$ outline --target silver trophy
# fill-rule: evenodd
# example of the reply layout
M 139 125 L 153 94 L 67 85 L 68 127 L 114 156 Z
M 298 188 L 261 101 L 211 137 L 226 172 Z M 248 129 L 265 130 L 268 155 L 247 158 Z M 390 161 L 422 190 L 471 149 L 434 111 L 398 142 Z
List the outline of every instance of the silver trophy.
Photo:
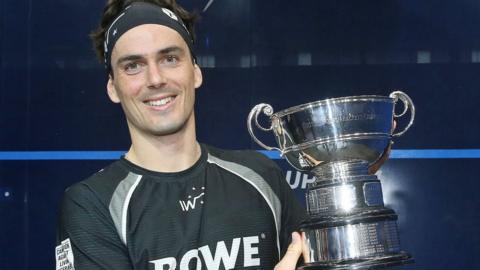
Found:
M 302 225 L 300 230 L 305 234 L 305 246 L 308 251 L 308 257 L 299 269 L 371 269 L 380 268 L 414 262 L 408 253 L 401 251 L 397 226 L 397 216 L 393 210 L 384 206 L 381 183 L 377 177 L 368 173 L 369 167 L 380 159 L 388 149 L 393 137 L 402 136 L 414 122 L 415 108 L 409 96 L 400 91 L 394 91 L 389 97 L 370 95 L 327 99 L 292 107 L 275 113 L 269 104 L 258 104 L 251 111 L 248 117 L 248 130 L 254 141 L 267 150 L 278 150 L 295 169 L 302 171 L 309 171 L 315 175 L 316 181 L 309 185 L 306 192 L 306 202 L 309 218 Z M 262 131 L 273 131 L 278 147 L 271 147 L 264 144 L 254 135 L 252 127 L 253 122 Z M 404 116 L 410 110 L 410 119 L 406 127 L 395 134 L 393 128 L 394 119 Z M 267 128 L 261 126 L 257 118 L 261 112 L 270 118 L 271 125 Z M 404 108 L 397 115 L 396 108 L 400 100 Z

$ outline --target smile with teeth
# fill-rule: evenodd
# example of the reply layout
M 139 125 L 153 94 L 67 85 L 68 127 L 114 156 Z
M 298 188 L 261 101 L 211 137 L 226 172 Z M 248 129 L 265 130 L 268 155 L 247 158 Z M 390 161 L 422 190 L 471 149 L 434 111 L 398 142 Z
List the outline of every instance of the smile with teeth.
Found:
M 156 100 L 146 101 L 146 105 L 147 104 L 150 106 L 162 106 L 167 104 L 171 102 L 176 97 L 171 96 L 158 100 Z

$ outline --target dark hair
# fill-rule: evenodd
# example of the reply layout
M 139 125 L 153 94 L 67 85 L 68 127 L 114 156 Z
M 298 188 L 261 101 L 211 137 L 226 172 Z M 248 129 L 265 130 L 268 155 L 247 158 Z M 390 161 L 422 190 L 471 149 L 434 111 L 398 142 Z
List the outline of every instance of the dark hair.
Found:
M 188 30 L 193 40 L 195 39 L 194 28 L 194 24 L 197 19 L 197 14 L 188 12 L 182 7 L 176 3 L 176 0 L 108 0 L 108 1 L 104 9 L 99 27 L 89 35 L 93 42 L 94 49 L 100 62 L 104 63 L 104 49 L 105 33 L 112 22 L 123 10 L 127 6 L 134 2 L 146 2 L 170 9 L 178 16 L 181 18 Z

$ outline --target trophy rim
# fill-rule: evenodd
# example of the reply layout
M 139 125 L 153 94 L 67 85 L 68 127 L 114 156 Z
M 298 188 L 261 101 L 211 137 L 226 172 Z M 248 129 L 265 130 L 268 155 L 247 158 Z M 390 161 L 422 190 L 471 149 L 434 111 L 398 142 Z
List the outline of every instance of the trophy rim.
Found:
M 377 102 L 380 101 L 384 101 L 394 103 L 395 99 L 390 97 L 378 95 L 359 95 L 357 96 L 351 96 L 332 98 L 324 99 L 302 104 L 284 109 L 275 113 L 273 113 L 271 117 L 281 117 L 304 110 L 305 108 L 322 106 L 328 104 L 348 103 L 352 102 L 367 101 L 373 101 Z

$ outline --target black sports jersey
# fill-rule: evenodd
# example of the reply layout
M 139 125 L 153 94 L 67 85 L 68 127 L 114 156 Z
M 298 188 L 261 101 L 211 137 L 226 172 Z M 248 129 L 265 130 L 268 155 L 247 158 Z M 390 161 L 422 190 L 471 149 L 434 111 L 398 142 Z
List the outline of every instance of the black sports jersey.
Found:
M 291 234 L 305 217 L 304 209 L 299 205 L 277 164 L 255 151 L 227 151 L 203 145 L 201 157 L 192 167 L 184 171 L 173 173 L 163 173 L 146 170 L 122 158 L 85 180 L 72 186 L 66 190 L 62 203 L 56 249 L 57 269 L 95 270 L 100 269 L 130 270 L 135 269 L 180 269 L 272 269 L 284 253 L 290 242 Z

